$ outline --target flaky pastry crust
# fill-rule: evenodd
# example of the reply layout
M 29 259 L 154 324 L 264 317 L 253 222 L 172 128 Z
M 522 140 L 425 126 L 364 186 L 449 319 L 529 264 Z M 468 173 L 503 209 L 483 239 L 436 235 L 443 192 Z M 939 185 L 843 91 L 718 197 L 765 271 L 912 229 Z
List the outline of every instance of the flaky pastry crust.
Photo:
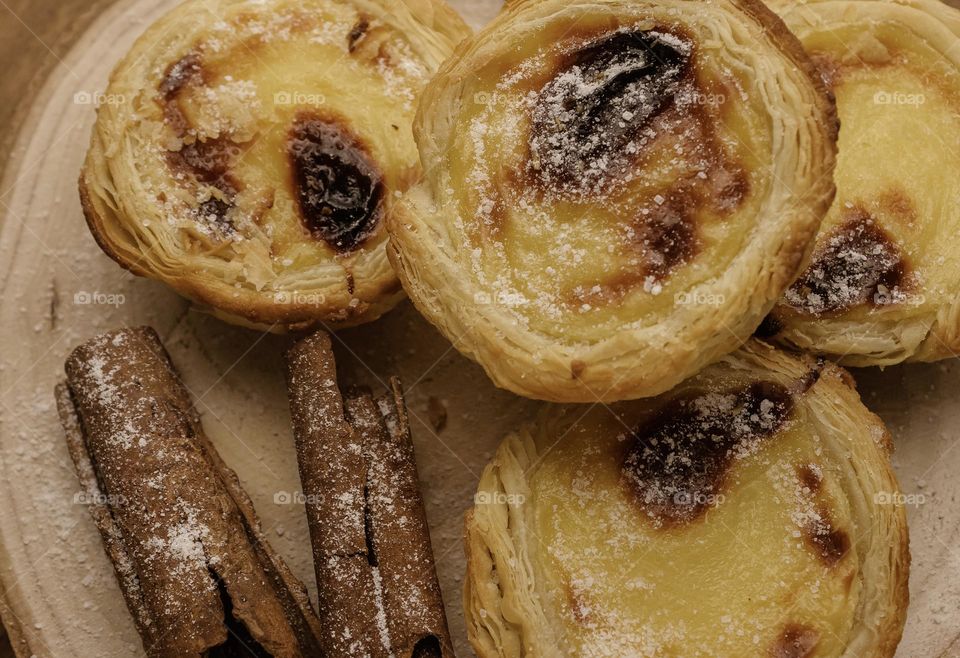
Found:
M 103 250 L 127 270 L 161 280 L 228 321 L 280 330 L 306 327 L 319 322 L 347 325 L 375 319 L 404 296 L 385 254 L 383 220 L 398 194 L 418 178 L 420 167 L 411 129 L 420 89 L 469 28 L 442 0 L 189 0 L 150 26 L 115 69 L 100 104 L 89 150 L 80 179 L 80 195 L 88 225 Z
M 609 401 L 658 395 L 739 345 L 752 332 L 805 263 L 812 237 L 833 197 L 832 172 L 837 125 L 832 102 L 803 49 L 778 18 L 758 2 L 718 0 L 699 3 L 610 0 L 580 1 L 512 1 L 487 29 L 462 43 L 425 90 L 414 130 L 426 174 L 388 217 L 389 255 L 412 301 L 463 353 L 479 362 L 498 385 L 528 397 L 567 402 Z
M 467 572 L 463 600 L 469 638 L 480 658 L 673 656 L 724 658 L 747 656 L 863 657 L 890 658 L 899 642 L 907 608 L 909 555 L 904 502 L 889 464 L 890 438 L 880 419 L 863 407 L 849 374 L 828 362 L 797 359 L 754 340 L 663 397 L 589 409 L 548 405 L 534 423 L 507 437 L 481 477 L 475 504 L 466 519 Z

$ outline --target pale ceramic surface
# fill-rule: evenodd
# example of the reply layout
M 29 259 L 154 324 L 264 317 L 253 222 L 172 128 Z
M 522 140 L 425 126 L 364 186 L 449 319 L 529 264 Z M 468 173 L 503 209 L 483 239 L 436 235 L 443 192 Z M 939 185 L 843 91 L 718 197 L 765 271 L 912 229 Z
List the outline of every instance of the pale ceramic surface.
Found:
M 83 222 L 76 191 L 76 180 L 93 119 L 92 106 L 73 102 L 75 93 L 102 90 L 112 64 L 148 24 L 175 2 L 159 0 L 124 0 L 105 12 L 73 49 L 39 95 L 20 133 L 2 188 L 0 247 L 0 328 L 0 566 L 5 622 L 22 637 L 21 656 L 142 656 L 142 650 L 87 509 L 73 501 L 78 488 L 54 410 L 52 392 L 69 349 L 95 334 L 116 326 L 149 323 L 157 328 L 196 398 L 209 434 L 252 496 L 270 540 L 307 584 L 314 580 L 302 506 L 274 504 L 275 493 L 299 490 L 280 360 L 286 339 L 231 327 L 198 312 L 160 284 L 127 275 L 99 251 Z M 426 421 L 429 397 L 443 400 L 448 412 L 448 425 L 437 434 L 423 421 L 415 425 L 417 455 L 451 627 L 462 655 L 468 655 L 460 604 L 463 563 L 460 529 L 480 472 L 503 434 L 532 412 L 536 405 L 493 388 L 479 368 L 461 357 L 406 304 L 377 323 L 341 333 L 338 351 L 345 379 L 372 384 L 394 372 L 404 377 L 415 418 Z M 899 657 L 960 656 L 960 572 L 960 548 L 953 473 L 959 469 L 960 369 L 952 362 L 856 372 L 866 403 L 888 422 L 897 442 L 896 466 L 906 493 L 921 494 L 923 503 L 909 509 L 914 564 L 911 585 L 912 606 Z M 473 25 L 479 26 L 495 13 L 498 0 L 453 0 Z M 79 292 L 124 296 L 119 305 L 74 303 Z

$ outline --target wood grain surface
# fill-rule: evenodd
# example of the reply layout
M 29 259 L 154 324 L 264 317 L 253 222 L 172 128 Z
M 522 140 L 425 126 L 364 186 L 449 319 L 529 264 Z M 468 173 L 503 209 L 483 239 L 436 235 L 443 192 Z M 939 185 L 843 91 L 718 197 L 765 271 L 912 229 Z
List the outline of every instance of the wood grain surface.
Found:
M 195 310 L 162 285 L 130 276 L 100 253 L 83 222 L 74 185 L 93 120 L 93 108 L 73 103 L 73 93 L 101 90 L 111 67 L 139 33 L 171 0 L 0 0 L 0 146 L 0 296 L 0 587 L 0 610 L 18 655 L 88 658 L 144 655 L 86 509 L 73 501 L 78 488 L 52 404 L 52 389 L 69 349 L 92 335 L 118 325 L 144 323 L 156 326 L 195 397 L 212 440 L 251 494 L 272 543 L 306 583 L 313 581 L 303 507 L 277 503 L 277 495 L 299 490 L 280 360 L 287 339 L 231 327 Z M 380 321 L 337 336 L 338 358 L 346 381 L 377 386 L 393 372 L 405 378 L 414 419 L 414 438 L 444 596 L 460 655 L 471 655 L 465 643 L 460 598 L 462 579 L 462 514 L 471 504 L 479 474 L 503 434 L 531 414 L 537 405 L 494 388 L 479 368 L 464 359 L 406 303 Z M 866 404 L 884 418 L 894 434 L 897 450 L 894 461 L 904 491 L 920 503 L 908 508 L 913 556 L 910 615 L 898 658 L 960 657 L 960 483 L 960 366 L 950 362 L 854 372 Z M 495 12 L 496 0 L 454 0 L 475 26 Z M 93 290 L 121 295 L 124 303 L 103 306 L 75 303 L 77 294 Z M 430 409 L 445 407 L 448 421 L 443 429 L 430 423 Z
M 24 116 L 49 73 L 61 62 L 77 39 L 104 8 L 112 4 L 115 0 L 0 0 L 0 61 L 5 65 L 0 80 L 0 155 L 0 181 L 9 158 L 5 157 L 9 152 Z M 6 189 L 0 192 L 0 202 L 5 197 Z
M 0 0 L 0 61 L 6 65 L 0 80 L 0 174 L 0 181 L 4 180 L 10 152 L 23 119 L 47 76 L 69 51 L 76 40 L 103 9 L 115 0 Z M 4 628 L 0 629 L 0 658 L 11 658 L 15 655 L 6 629 L 11 613 L 3 616 Z M 0 227 L 6 206 L 5 198 L 10 190 L 0 188 Z M 19 625 L 15 620 L 10 620 L 15 629 Z

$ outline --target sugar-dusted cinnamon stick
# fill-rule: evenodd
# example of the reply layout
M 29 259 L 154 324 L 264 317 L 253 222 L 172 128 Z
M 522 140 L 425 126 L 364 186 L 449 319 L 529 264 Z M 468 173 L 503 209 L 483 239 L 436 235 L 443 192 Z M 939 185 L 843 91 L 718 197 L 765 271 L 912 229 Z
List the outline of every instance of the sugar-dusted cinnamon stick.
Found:
M 67 381 L 57 388 L 58 406 L 71 454 L 123 593 L 150 658 L 236 656 L 312 657 L 321 655 L 319 622 L 308 601 L 306 590 L 264 540 L 252 505 L 233 472 L 223 462 L 203 432 L 192 403 L 156 333 L 148 327 L 109 332 L 77 348 L 66 362 Z
M 363 437 L 368 459 L 366 483 L 370 538 L 382 584 L 385 615 L 395 656 L 453 656 L 421 494 L 407 412 L 399 379 L 395 377 L 390 380 L 391 391 L 375 400 L 367 393 L 354 394 L 347 402 L 347 415 L 356 432 Z
M 345 403 L 337 383 L 336 368 L 328 335 L 320 332 L 298 342 L 287 354 L 289 395 L 320 596 L 320 616 L 325 625 L 345 631 L 330 637 L 327 650 L 343 656 L 453 657 L 453 652 L 443 607 L 417 475 L 413 446 L 399 382 L 393 379 L 389 394 L 376 400 L 362 389 L 349 396 Z
M 329 631 L 324 640 L 324 648 L 330 656 L 389 656 L 389 641 L 376 622 L 378 615 L 375 586 L 366 536 L 365 495 L 365 457 L 361 440 L 345 420 L 343 402 L 336 380 L 336 369 L 328 335 L 317 333 L 294 345 L 286 356 L 288 389 L 301 482 L 305 501 L 318 589 L 318 613 L 323 626 Z

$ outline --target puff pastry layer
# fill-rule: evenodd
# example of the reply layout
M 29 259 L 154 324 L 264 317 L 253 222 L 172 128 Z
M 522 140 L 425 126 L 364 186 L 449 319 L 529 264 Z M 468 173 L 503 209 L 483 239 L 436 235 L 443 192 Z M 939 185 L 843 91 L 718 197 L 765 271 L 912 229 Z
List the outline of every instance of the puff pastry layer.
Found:
M 782 23 L 759 2 L 722 0 L 704 3 L 609 0 L 541 0 L 512 2 L 491 25 L 461 46 L 426 88 L 414 129 L 425 171 L 425 181 L 411 189 L 388 219 L 391 258 L 412 301 L 466 354 L 479 361 L 498 385 L 529 397 L 561 401 L 617 400 L 659 394 L 735 347 L 753 331 L 800 269 L 812 238 L 834 194 L 831 178 L 836 126 L 832 103 L 801 48 Z
M 383 220 L 398 194 L 418 178 L 420 167 L 411 127 L 421 87 L 469 29 L 441 0 L 193 0 L 179 6 L 148 29 L 114 70 L 100 109 L 79 186 L 89 227 L 103 249 L 127 270 L 161 280 L 230 321 L 281 328 L 303 327 L 320 321 L 349 324 L 376 318 L 403 296 L 386 256 Z
M 863 406 L 846 372 L 828 362 L 801 361 L 754 340 L 663 397 L 589 408 L 547 405 L 536 422 L 507 437 L 482 476 L 475 504 L 466 521 L 468 570 L 463 600 L 469 637 L 480 658 L 525 656 L 739 658 L 743 656 L 881 658 L 893 656 L 906 615 L 909 557 L 903 501 L 888 461 L 890 438 L 880 420 Z
M 960 99 L 960 12 L 937 0 L 772 2 L 805 46 L 835 94 L 842 125 L 836 174 L 837 195 L 818 236 L 812 263 L 779 303 L 763 331 L 786 345 L 825 354 L 854 366 L 883 365 L 906 361 L 933 361 L 960 353 L 960 258 L 955 237 L 960 227 L 960 198 L 956 193 L 956 172 L 960 167 L 960 113 L 956 112 Z

